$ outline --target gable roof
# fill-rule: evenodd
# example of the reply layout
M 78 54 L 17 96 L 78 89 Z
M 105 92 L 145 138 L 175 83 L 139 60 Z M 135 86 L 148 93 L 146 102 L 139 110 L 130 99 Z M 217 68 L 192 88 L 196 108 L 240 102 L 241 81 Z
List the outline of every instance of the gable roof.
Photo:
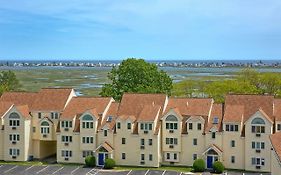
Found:
M 281 99 L 274 99 L 274 112 L 275 120 L 277 121 L 281 121 Z
M 68 104 L 63 112 L 62 111 L 61 119 L 73 119 L 77 114 L 81 114 L 87 111 L 94 114 L 102 114 L 105 110 L 107 106 L 108 106 L 112 99 L 113 98 L 107 97 L 73 97 Z
M 223 121 L 226 122 L 242 122 L 243 120 L 244 110 L 244 106 L 242 105 L 226 105 L 225 110 Z
M 5 102 L 10 102 L 16 105 L 28 105 L 29 109 L 33 109 L 35 99 L 37 98 L 37 93 L 29 92 L 4 92 L 1 97 L 0 100 L 0 101 Z
M 33 107 L 32 109 L 36 111 L 62 111 L 65 107 L 66 104 L 73 89 L 71 88 L 43 88 L 38 92 L 37 97 L 34 102 Z
M 223 108 L 222 104 L 213 104 L 212 106 L 211 113 L 207 126 L 205 130 L 205 131 L 209 131 L 212 127 L 216 126 L 216 127 L 220 133 L 221 130 L 222 132 L 222 117 L 223 119 L 222 108 Z M 214 122 L 214 118 L 216 117 L 218 118 L 218 122 L 216 125 Z
M 18 112 L 20 112 L 21 115 L 25 118 L 30 118 L 31 117 L 29 113 L 29 109 L 27 105 L 16 105 L 18 106 L 14 106 Z
M 9 102 L 1 102 L 0 100 L 0 117 L 2 118 L 5 113 L 13 106 L 13 103 Z
M 273 104 L 274 98 L 273 96 L 263 95 L 227 95 L 225 99 L 225 102 L 226 106 L 229 105 L 235 105 L 242 106 L 244 107 L 243 114 L 243 123 L 248 120 L 251 116 L 259 110 L 262 109 L 272 121 L 274 121 L 273 112 Z
M 162 106 L 156 105 L 145 105 L 139 115 L 138 120 L 139 121 L 155 121 L 153 120 L 157 119 L 157 117 L 160 111 L 161 107 Z
M 279 160 L 280 163 L 281 161 L 281 143 L 280 145 L 281 141 L 281 132 L 277 132 L 277 133 L 270 135 L 270 140 L 272 145 L 274 149 L 274 150 L 278 156 Z
M 137 117 L 138 117 L 143 108 L 147 105 L 151 105 L 151 106 L 155 105 L 163 107 L 165 103 L 166 99 L 167 96 L 164 94 L 135 94 L 125 93 L 123 96 L 119 106 L 118 116 L 125 115 L 131 115 Z
M 118 109 L 119 107 L 119 103 L 115 102 L 112 102 L 110 105 L 110 106 L 105 116 L 105 118 L 102 123 L 99 129 L 100 129 L 107 124 L 110 129 L 113 129 L 114 128 L 117 116 Z M 111 121 L 107 121 L 107 119 L 110 115 L 112 118 L 112 120 Z
M 166 111 L 171 109 L 172 108 L 178 108 L 178 109 L 182 115 L 199 116 L 208 116 L 211 108 L 212 102 L 213 100 L 210 98 L 170 98 L 167 106 Z

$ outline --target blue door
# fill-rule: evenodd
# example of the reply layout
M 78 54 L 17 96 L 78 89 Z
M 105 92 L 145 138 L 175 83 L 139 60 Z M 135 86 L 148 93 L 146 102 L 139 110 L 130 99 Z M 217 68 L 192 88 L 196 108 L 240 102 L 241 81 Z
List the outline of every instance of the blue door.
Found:
M 207 156 L 207 167 L 208 169 L 212 168 L 213 160 L 213 156 Z
M 98 160 L 98 164 L 101 166 L 105 165 L 104 164 L 104 153 L 99 153 Z

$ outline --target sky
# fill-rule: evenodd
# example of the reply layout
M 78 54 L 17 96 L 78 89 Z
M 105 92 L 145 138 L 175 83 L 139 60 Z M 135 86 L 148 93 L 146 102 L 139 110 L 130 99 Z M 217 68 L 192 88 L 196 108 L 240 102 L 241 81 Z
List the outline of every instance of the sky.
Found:
M 23 59 L 36 60 L 56 60 L 60 59 L 95 60 L 118 60 L 132 57 L 150 60 L 197 60 L 250 59 L 281 59 L 281 0 L 275 0 L 157 0 L 0 0 L 0 60 L 19 60 Z

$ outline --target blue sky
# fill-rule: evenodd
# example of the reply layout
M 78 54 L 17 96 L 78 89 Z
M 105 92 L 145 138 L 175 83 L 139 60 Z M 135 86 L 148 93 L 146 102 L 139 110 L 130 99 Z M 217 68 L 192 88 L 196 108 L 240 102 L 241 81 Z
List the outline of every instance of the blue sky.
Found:
M 100 59 L 123 59 L 129 57 L 152 59 L 243 59 L 281 59 L 281 0 L 275 0 L 170 0 L 62 0 L 0 0 L 0 59 Z

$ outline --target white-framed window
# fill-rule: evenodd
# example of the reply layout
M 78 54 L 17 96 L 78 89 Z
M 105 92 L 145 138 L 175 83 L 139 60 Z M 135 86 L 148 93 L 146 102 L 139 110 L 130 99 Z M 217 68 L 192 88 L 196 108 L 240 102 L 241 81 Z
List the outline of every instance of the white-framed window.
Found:
M 121 157 L 124 161 L 126 158 L 126 153 L 122 153 L 121 156 Z
M 277 124 L 277 130 L 280 131 L 281 131 L 281 124 Z
M 170 160 L 170 153 L 166 153 L 166 159 L 169 160 Z
M 197 158 L 197 154 L 193 154 L 193 160 L 196 160 Z
M 165 120 L 166 122 L 166 129 L 169 130 L 177 130 L 178 128 L 178 121 L 177 117 L 173 115 L 168 115 L 170 116 L 167 116 Z
M 125 138 L 120 139 L 122 140 L 122 144 L 126 144 L 126 138 Z
M 153 144 L 153 140 L 151 139 L 148 140 L 148 145 L 152 146 L 151 145 Z
M 140 145 L 143 146 L 145 146 L 145 139 L 142 138 L 140 141 Z
M 42 117 L 42 113 L 40 112 L 38 112 L 38 119 L 41 119 Z
M 63 134 L 61 138 L 62 142 L 68 142 L 66 143 L 72 142 L 72 136 L 65 136 Z
M 131 128 L 131 123 L 129 121 L 127 124 L 127 129 L 130 130 Z
M 197 130 L 201 130 L 202 128 L 202 124 L 201 123 L 197 123 Z
M 88 156 L 94 156 L 94 152 L 90 150 L 86 150 L 82 151 L 82 157 L 84 158 Z
M 71 157 L 72 157 L 72 151 L 70 150 L 62 150 L 61 152 L 61 156 L 66 158 Z
M 117 129 L 121 129 L 121 124 L 122 123 L 118 122 L 117 122 L 116 126 L 117 124 Z
M 106 137 L 108 135 L 108 131 L 109 130 L 105 129 L 103 131 L 104 136 Z
M 94 124 L 93 119 L 93 117 L 89 115 L 86 115 L 82 117 L 82 128 L 85 129 L 92 129 L 93 127 L 93 122 Z
M 263 119 L 259 118 L 256 118 L 252 120 L 251 125 L 252 126 L 251 129 L 252 133 L 265 133 L 265 123 Z
M 9 126 L 14 127 L 19 127 L 20 125 L 20 116 L 16 113 L 14 112 L 10 114 L 9 117 Z
M 166 144 L 173 145 L 177 145 L 178 143 L 178 139 L 176 138 L 166 138 Z
M 193 145 L 197 145 L 197 138 L 194 138 L 193 141 Z
M 252 165 L 260 166 L 264 166 L 265 164 L 265 159 L 264 158 L 256 157 L 252 157 Z
M 55 112 L 51 112 L 51 119 L 59 119 L 59 113 Z
M 9 150 L 9 155 L 12 156 L 19 156 L 20 154 L 20 150 L 19 149 L 11 148 Z
M 258 149 L 256 150 L 265 149 L 265 142 L 253 141 L 252 144 L 252 149 Z
M 179 157 L 179 154 L 177 153 L 169 152 L 168 151 L 165 155 L 167 161 L 177 161 Z
M 18 134 L 10 134 L 9 136 L 9 140 L 12 141 L 20 141 L 20 135 Z
M 230 132 L 237 132 L 238 130 L 238 125 L 236 124 L 226 124 L 225 127 L 225 131 Z
M 152 161 L 153 159 L 153 155 L 151 154 L 149 154 L 149 161 Z
M 145 155 L 143 154 L 141 154 L 141 161 L 144 161 L 145 159 Z
M 230 147 L 235 147 L 235 140 L 231 140 L 230 145 L 232 146 Z
M 49 134 L 50 132 L 50 127 L 48 122 L 46 121 L 44 121 L 42 122 L 40 128 L 41 126 L 41 134 Z
M 235 163 L 235 156 L 231 156 L 231 163 Z
M 82 143 L 87 144 L 93 143 L 93 137 L 82 137 Z
M 189 130 L 193 130 L 193 123 L 191 122 L 188 123 L 188 128 Z
M 72 121 L 61 121 L 61 127 L 64 128 L 72 128 Z
M 141 123 L 140 125 L 140 129 L 143 130 L 152 130 L 152 123 Z

